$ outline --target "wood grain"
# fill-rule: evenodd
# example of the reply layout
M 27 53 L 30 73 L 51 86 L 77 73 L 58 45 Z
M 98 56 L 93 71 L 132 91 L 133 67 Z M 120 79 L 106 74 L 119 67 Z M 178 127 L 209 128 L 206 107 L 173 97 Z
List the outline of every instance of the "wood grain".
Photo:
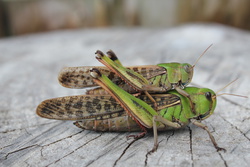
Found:
M 250 162 L 250 107 L 249 99 L 227 96 L 218 97 L 218 103 L 214 114 L 204 122 L 209 128 L 220 146 L 227 149 L 226 153 L 216 151 L 205 131 L 192 125 L 182 130 L 160 132 L 159 137 L 159 149 L 151 155 L 146 155 L 153 145 L 153 134 L 149 133 L 146 137 L 130 144 L 133 140 L 127 140 L 126 136 L 134 133 L 106 133 L 94 132 L 77 128 L 69 121 L 48 120 L 37 116 L 35 112 L 37 105 L 42 101 L 49 98 L 71 95 L 84 94 L 84 89 L 67 89 L 58 84 L 57 75 L 61 68 L 67 66 L 83 66 L 102 65 L 95 58 L 94 52 L 98 49 L 104 51 L 111 49 L 115 51 L 124 65 L 146 65 L 167 62 L 187 62 L 192 64 L 205 49 L 213 42 L 212 47 L 199 62 L 195 68 L 193 83 L 216 90 L 218 90 L 234 79 L 239 78 L 237 82 L 222 91 L 250 96 L 250 65 L 250 36 L 249 32 L 218 25 L 208 25 L 196 24 L 194 25 L 186 25 L 169 29 L 89 29 L 73 31 L 62 31 L 4 39 L 0 39 L 0 87 L 1 91 L 0 98 L 0 166 L 193 166 L 248 166 Z

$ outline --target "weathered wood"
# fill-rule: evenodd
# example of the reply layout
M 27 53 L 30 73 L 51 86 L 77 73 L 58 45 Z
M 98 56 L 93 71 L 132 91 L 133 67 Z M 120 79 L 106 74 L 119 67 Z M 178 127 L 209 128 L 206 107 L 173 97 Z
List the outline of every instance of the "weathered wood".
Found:
M 250 107 L 249 99 L 225 96 L 218 98 L 218 104 L 214 114 L 204 122 L 212 132 L 220 146 L 226 148 L 227 152 L 216 152 L 206 132 L 192 125 L 182 130 L 162 132 L 158 135 L 160 143 L 158 151 L 148 156 L 147 152 L 153 147 L 153 135 L 149 134 L 132 144 L 127 148 L 132 140 L 127 140 L 126 136 L 132 133 L 102 133 L 82 130 L 74 126 L 71 121 L 61 121 L 44 119 L 37 116 L 35 112 L 37 105 L 43 100 L 54 97 L 82 94 L 84 90 L 74 90 L 61 87 L 57 81 L 58 72 L 64 66 L 101 65 L 95 58 L 94 52 L 98 49 L 105 51 L 111 49 L 115 51 L 125 65 L 154 64 L 172 61 L 194 63 L 200 54 L 213 42 L 213 46 L 199 62 L 195 68 L 193 82 L 216 91 L 239 76 L 239 81 L 222 91 L 250 96 L 249 86 L 250 60 L 250 33 L 243 31 L 217 25 L 187 25 L 170 29 L 153 30 L 145 29 L 106 29 L 66 31 L 24 36 L 0 40 L 0 63 L 1 79 L 0 86 L 1 90 L 0 99 L 0 146 L 0 166 L 113 166 L 116 162 L 116 166 L 242 166 L 248 166 L 250 162 L 250 118 Z

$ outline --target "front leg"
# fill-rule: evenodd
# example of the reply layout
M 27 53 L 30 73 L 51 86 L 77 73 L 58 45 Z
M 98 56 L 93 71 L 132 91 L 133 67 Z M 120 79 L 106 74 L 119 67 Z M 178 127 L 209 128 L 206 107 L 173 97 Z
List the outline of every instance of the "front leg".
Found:
M 215 139 L 209 130 L 208 127 L 197 120 L 195 119 L 190 119 L 191 122 L 195 125 L 207 131 L 208 134 L 214 146 L 217 150 L 218 151 L 222 151 L 222 149 L 225 153 L 226 151 L 226 149 L 219 147 L 215 140 Z
M 177 92 L 186 97 L 190 100 L 189 101 L 192 113 L 195 115 L 196 115 L 195 106 L 193 105 L 195 105 L 192 101 L 189 94 L 185 91 L 183 90 L 184 89 L 177 85 L 175 86 L 174 87 L 174 88 Z
M 176 122 L 172 122 L 166 119 L 159 115 L 155 115 L 153 118 L 153 126 L 154 142 L 154 146 L 152 150 L 148 152 L 148 154 L 152 153 L 156 151 L 158 147 L 158 139 L 157 126 L 157 122 L 160 122 L 167 126 L 172 127 L 176 129 L 181 128 L 181 125 L 180 124 Z

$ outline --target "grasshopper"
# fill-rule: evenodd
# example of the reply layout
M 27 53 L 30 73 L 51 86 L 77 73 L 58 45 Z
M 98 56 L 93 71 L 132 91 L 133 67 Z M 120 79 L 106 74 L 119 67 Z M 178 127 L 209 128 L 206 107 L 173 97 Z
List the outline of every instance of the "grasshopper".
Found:
M 206 88 L 186 87 L 184 90 L 190 95 L 190 99 L 181 94 L 176 90 L 171 90 L 164 94 L 150 94 L 155 99 L 160 111 L 156 111 L 152 106 L 154 105 L 148 96 L 141 94 L 135 97 L 112 82 L 107 76 L 103 74 L 97 69 L 90 69 L 90 75 L 93 79 L 93 81 L 107 91 L 110 94 L 102 95 L 83 95 L 63 97 L 45 100 L 38 106 L 36 111 L 39 116 L 51 119 L 68 120 L 76 120 L 75 125 L 81 128 L 86 129 L 100 131 L 137 131 L 142 130 L 141 134 L 128 136 L 137 139 L 142 137 L 147 133 L 147 129 L 152 129 L 154 134 L 154 146 L 150 153 L 156 151 L 158 147 L 158 143 L 157 130 L 179 129 L 184 127 L 191 123 L 205 130 L 208 134 L 215 148 L 219 151 L 225 149 L 218 146 L 213 136 L 206 125 L 200 122 L 212 115 L 216 106 L 216 94 L 211 90 Z M 192 108 L 189 101 L 191 99 L 194 105 L 195 113 L 192 112 Z
M 102 52 L 98 50 L 96 53 L 96 59 L 105 65 L 107 67 L 93 67 L 98 69 L 101 73 L 105 75 L 120 87 L 130 93 L 143 92 L 147 95 L 154 104 L 154 105 L 157 110 L 157 105 L 155 99 L 149 93 L 165 93 L 170 90 L 174 89 L 180 93 L 188 98 L 193 112 L 195 114 L 194 104 L 193 104 L 189 94 L 183 89 L 191 82 L 193 75 L 193 70 L 195 65 L 198 61 L 205 53 L 211 46 L 211 44 L 201 55 L 197 60 L 193 66 L 187 63 L 164 63 L 156 65 L 124 67 L 117 57 L 113 51 L 108 51 L 107 56 Z M 59 74 L 58 79 L 62 86 L 70 88 L 82 88 L 87 87 L 98 86 L 94 81 L 90 75 L 91 66 L 86 66 L 84 67 L 67 67 L 62 70 Z

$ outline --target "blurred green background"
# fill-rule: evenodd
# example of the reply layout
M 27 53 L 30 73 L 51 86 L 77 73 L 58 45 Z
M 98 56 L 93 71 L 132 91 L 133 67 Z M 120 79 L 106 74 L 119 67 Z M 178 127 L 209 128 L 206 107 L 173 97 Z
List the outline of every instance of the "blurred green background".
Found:
M 73 29 L 114 26 L 119 27 L 139 27 L 162 28 L 175 26 L 187 23 L 204 22 L 208 22 L 219 23 L 243 29 L 250 30 L 250 0 L 156 0 L 158 1 L 150 0 L 0 0 L 0 37 L 4 37 L 18 35 L 56 30 L 61 29 Z

